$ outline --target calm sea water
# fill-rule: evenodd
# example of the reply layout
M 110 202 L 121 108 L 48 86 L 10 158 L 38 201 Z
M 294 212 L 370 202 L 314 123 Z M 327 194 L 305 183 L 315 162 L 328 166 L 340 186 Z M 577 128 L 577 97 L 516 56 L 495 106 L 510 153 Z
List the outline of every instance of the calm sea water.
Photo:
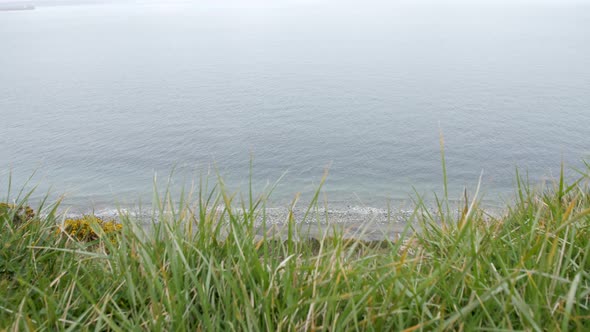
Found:
M 327 166 L 330 172 L 324 192 L 333 204 L 385 206 L 387 200 L 406 200 L 415 190 L 422 194 L 442 190 L 439 133 L 444 134 L 448 172 L 453 196 L 458 196 L 464 186 L 473 190 L 483 169 L 482 191 L 489 202 L 498 202 L 512 193 L 515 167 L 527 172 L 534 184 L 557 175 L 562 159 L 568 167 L 580 167 L 584 158 L 590 159 L 590 6 L 586 4 L 434 4 L 388 1 L 309 1 L 231 1 L 39 7 L 34 11 L 0 12 L 0 184 L 4 192 L 10 171 L 17 188 L 37 169 L 32 184 L 39 184 L 37 198 L 47 190 L 66 194 L 71 205 L 100 206 L 132 203 L 141 198 L 149 200 L 154 174 L 164 180 L 174 168 L 174 186 L 185 184 L 217 168 L 232 190 L 247 190 L 249 161 L 253 157 L 253 179 L 256 192 L 285 173 L 274 195 L 277 205 L 289 201 L 297 191 L 309 198 Z

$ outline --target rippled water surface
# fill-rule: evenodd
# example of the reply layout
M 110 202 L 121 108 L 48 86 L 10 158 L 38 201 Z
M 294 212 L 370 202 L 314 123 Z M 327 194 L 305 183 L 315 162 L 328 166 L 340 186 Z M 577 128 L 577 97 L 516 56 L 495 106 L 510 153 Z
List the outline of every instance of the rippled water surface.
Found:
M 165 179 L 173 169 L 176 186 L 217 168 L 232 189 L 247 189 L 249 162 L 253 156 L 255 191 L 286 173 L 273 197 L 281 205 L 299 191 L 308 198 L 328 165 L 331 171 L 325 188 L 328 200 L 349 205 L 385 206 L 386 199 L 405 200 L 414 190 L 424 194 L 441 188 L 439 133 L 443 131 L 452 195 L 458 196 L 462 186 L 474 188 L 482 171 L 484 197 L 494 203 L 512 192 L 515 166 L 527 171 L 534 183 L 558 174 L 561 160 L 569 167 L 581 167 L 581 159 L 590 157 L 590 7 L 585 4 L 434 4 L 388 1 L 291 1 L 234 1 L 66 6 L 40 6 L 34 11 L 0 12 L 0 182 L 5 189 L 10 171 L 15 186 L 22 186 L 26 178 L 37 169 L 33 183 L 40 183 L 39 195 L 51 186 L 52 192 L 65 193 L 74 204 L 99 206 L 150 198 L 154 173 Z

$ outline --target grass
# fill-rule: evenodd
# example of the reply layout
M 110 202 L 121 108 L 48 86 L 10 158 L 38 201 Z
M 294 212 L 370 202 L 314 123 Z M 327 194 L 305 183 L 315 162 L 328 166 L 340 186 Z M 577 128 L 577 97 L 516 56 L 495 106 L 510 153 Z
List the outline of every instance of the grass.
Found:
M 210 191 L 205 184 L 197 190 L 173 198 L 168 191 L 154 193 L 154 209 L 149 230 L 138 225 L 132 216 L 120 213 L 123 228 L 115 237 L 102 235 L 100 226 L 92 229 L 99 235 L 89 242 L 55 231 L 66 219 L 57 212 L 59 203 L 43 203 L 36 209 L 34 217 L 14 223 L 14 218 L 27 204 L 27 194 L 20 193 L 0 216 L 0 330 L 66 330 L 123 331 L 134 330 L 175 331 L 198 330 L 247 331 L 452 330 L 521 330 L 582 331 L 590 329 L 590 196 L 588 167 L 573 184 L 566 185 L 562 171 L 561 179 L 543 190 L 533 188 L 517 174 L 515 198 L 500 217 L 489 216 L 479 205 L 477 198 L 464 200 L 460 206 L 449 204 L 447 195 L 437 199 L 434 210 L 418 197 L 411 225 L 419 231 L 410 230 L 396 242 L 385 241 L 378 246 L 345 238 L 336 230 L 315 240 L 306 240 L 304 234 L 299 234 L 292 213 L 287 222 L 289 235 L 280 239 L 257 235 L 257 220 L 265 221 L 264 198 L 255 198 L 251 192 L 241 202 L 226 191 L 222 180 Z M 321 221 L 322 216 L 313 213 L 318 204 L 316 195 L 305 218 Z

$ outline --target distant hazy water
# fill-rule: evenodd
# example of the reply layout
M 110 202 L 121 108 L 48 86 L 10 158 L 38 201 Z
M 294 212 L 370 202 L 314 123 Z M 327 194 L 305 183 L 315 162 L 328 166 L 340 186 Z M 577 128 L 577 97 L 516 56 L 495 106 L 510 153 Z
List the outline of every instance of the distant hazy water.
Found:
M 82 205 L 108 205 L 150 197 L 153 174 L 165 179 L 175 166 L 175 184 L 188 183 L 215 163 L 232 189 L 239 187 L 245 192 L 250 155 L 254 156 L 254 181 L 257 189 L 288 171 L 274 195 L 279 204 L 291 199 L 297 191 L 309 196 L 327 165 L 331 165 L 326 190 L 329 201 L 353 205 L 385 206 L 386 199 L 408 199 L 413 187 L 419 192 L 441 191 L 439 131 L 444 131 L 449 177 L 455 197 L 463 186 L 474 187 L 482 170 L 485 197 L 493 202 L 512 192 L 515 166 L 527 171 L 533 183 L 558 174 L 561 160 L 571 167 L 581 166 L 581 158 L 590 158 L 590 5 L 420 5 L 409 2 L 273 1 L 201 1 L 192 3 L 39 7 L 35 11 L 0 12 L 0 190 L 4 191 L 10 169 L 17 187 L 37 168 L 33 183 L 40 183 L 40 194 L 50 186 L 55 193 L 68 193 L 69 201 Z

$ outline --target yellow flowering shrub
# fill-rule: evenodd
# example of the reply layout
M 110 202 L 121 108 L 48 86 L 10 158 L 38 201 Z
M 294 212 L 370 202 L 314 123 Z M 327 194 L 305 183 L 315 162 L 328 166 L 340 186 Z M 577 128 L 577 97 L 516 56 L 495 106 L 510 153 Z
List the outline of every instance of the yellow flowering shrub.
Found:
M 94 223 L 95 227 L 101 228 L 105 236 L 110 240 L 114 242 L 118 233 L 122 230 L 122 225 L 113 220 L 104 220 L 93 215 L 85 215 L 78 218 L 65 219 L 63 226 L 57 230 L 57 233 L 63 232 L 68 234 L 78 240 L 87 242 L 99 239 L 102 235 L 95 232 L 92 226 Z
M 11 223 L 12 225 L 17 226 L 34 218 L 35 214 L 32 208 L 28 206 L 24 206 L 18 207 L 17 205 L 0 202 L 0 223 L 7 221 Z

